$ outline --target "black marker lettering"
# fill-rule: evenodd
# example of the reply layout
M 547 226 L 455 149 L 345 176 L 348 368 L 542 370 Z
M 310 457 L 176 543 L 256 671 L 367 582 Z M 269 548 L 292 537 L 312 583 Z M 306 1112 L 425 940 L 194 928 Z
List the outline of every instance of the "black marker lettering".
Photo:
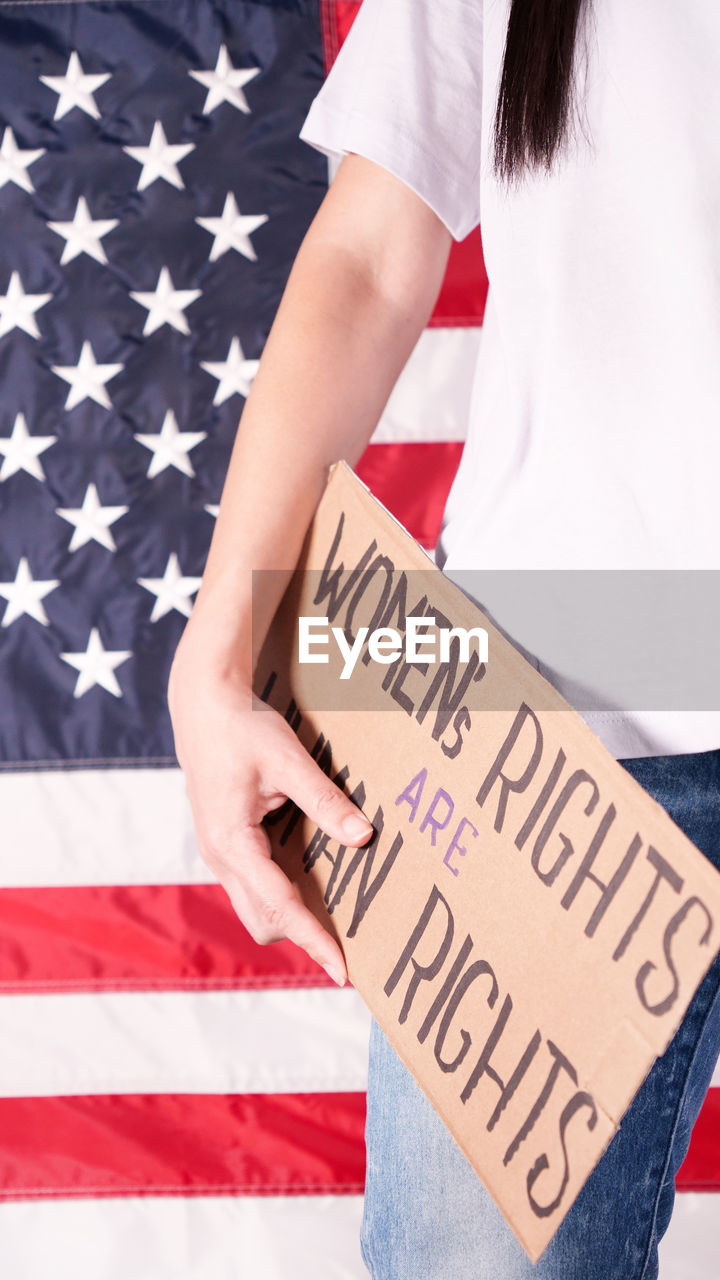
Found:
M 574 850 L 572 843 L 564 834 L 558 833 L 563 845 L 552 866 L 545 871 L 540 869 L 540 859 L 546 844 L 556 824 L 577 788 L 589 782 L 592 791 L 583 812 L 588 816 L 593 812 L 599 798 L 599 790 L 594 780 L 585 770 L 579 769 L 573 773 L 563 787 L 537 837 L 531 857 L 531 864 L 539 877 L 546 885 L 552 885 Z
M 277 679 L 277 671 L 271 671 L 260 695 L 260 699 L 265 702 L 269 702 L 269 699 Z
M 569 1165 L 565 1134 L 572 1117 L 582 1108 L 586 1108 L 591 1112 L 587 1125 L 589 1132 L 593 1130 L 597 1122 L 597 1109 L 591 1094 L 579 1090 L 565 1107 L 560 1117 L 560 1134 L 564 1163 L 564 1169 L 560 1187 L 555 1199 L 550 1204 L 542 1205 L 533 1197 L 533 1188 L 538 1178 L 549 1166 L 548 1156 L 543 1153 L 535 1162 L 527 1177 L 527 1192 L 529 1201 L 533 1211 L 540 1218 L 549 1217 L 559 1206 L 569 1180 Z
M 487 1125 L 488 1130 L 492 1129 L 516 1091 L 536 1053 L 541 1041 L 540 1031 L 534 1034 L 515 1068 L 506 1083 L 491 1065 L 492 1054 L 503 1032 L 513 1006 L 512 998 L 508 995 L 505 1000 L 492 1030 L 476 1064 L 471 1073 L 461 1094 L 461 1102 L 466 1103 L 483 1075 L 488 1075 L 500 1089 L 500 1099 Z
M 518 711 L 510 731 L 477 794 L 476 801 L 482 807 L 489 796 L 496 782 L 500 782 L 500 792 L 494 822 L 494 828 L 497 833 L 502 831 L 510 792 L 523 792 L 529 785 L 537 769 L 542 755 L 543 745 L 543 737 L 540 724 L 536 716 L 529 706 L 523 702 Z M 503 769 L 511 754 L 527 721 L 531 721 L 534 728 L 534 743 L 530 759 L 518 777 L 512 778 L 503 773 Z
M 454 930 L 454 920 L 450 906 L 437 887 L 433 885 L 427 901 L 402 953 L 384 987 L 385 995 L 391 995 L 408 965 L 412 965 L 413 971 L 398 1019 L 401 1024 L 405 1022 L 409 1013 L 416 993 L 421 981 L 429 981 L 438 974 L 446 958 L 452 941 Z M 426 965 L 420 964 L 414 957 L 415 950 L 430 922 L 436 909 L 441 903 L 446 915 L 445 935 L 433 959 Z
M 647 861 L 656 869 L 656 875 L 644 900 L 615 950 L 612 957 L 614 961 L 619 960 L 625 952 L 632 938 L 637 931 L 649 908 L 660 884 L 664 880 L 668 882 L 675 893 L 679 893 L 682 888 L 684 881 L 665 858 L 650 844 L 646 855 Z M 637 834 L 635 840 L 639 841 Z
M 619 865 L 607 883 L 599 878 L 592 870 L 598 854 L 604 843 L 608 831 L 614 822 L 616 811 L 614 805 L 610 804 L 603 815 L 578 870 L 561 900 L 561 905 L 566 911 L 571 906 L 584 882 L 588 880 L 595 884 L 601 891 L 600 901 L 594 910 L 585 928 L 586 936 L 592 936 L 606 911 L 629 873 L 641 846 L 639 837 L 634 837 Z
M 428 711 L 437 700 L 435 719 L 431 733 L 433 740 L 437 741 L 443 735 L 453 715 L 460 707 L 468 687 L 473 680 L 484 677 L 487 664 L 480 663 L 477 653 L 474 649 L 456 686 L 455 684 L 459 662 L 459 638 L 453 636 L 450 647 L 450 661 L 439 665 L 428 687 L 416 714 L 417 722 L 422 723 Z M 442 626 L 441 622 L 437 620 L 437 625 Z
M 533 1129 L 548 1102 L 555 1084 L 562 1070 L 566 1072 L 573 1084 L 577 1085 L 577 1074 L 573 1066 L 567 1058 L 553 1042 L 548 1039 L 547 1046 L 554 1060 L 546 1080 L 524 1123 L 507 1149 L 503 1161 L 505 1166 L 511 1161 L 522 1143 Z
M 459 981 L 449 1000 L 438 1030 L 434 1050 L 436 1060 L 443 1071 L 448 1072 L 456 1070 L 464 1059 L 472 1041 L 470 1034 L 464 1029 L 460 1029 L 461 1047 L 454 1059 L 449 1062 L 442 1058 L 442 1052 L 451 1021 L 465 993 L 475 979 L 484 975 L 489 976 L 491 981 L 490 992 L 487 998 L 488 1007 L 493 1008 L 498 998 L 499 990 L 495 974 L 487 961 L 479 960 L 470 965 Z
M 466 706 L 462 706 L 456 713 L 452 722 L 452 727 L 455 732 L 455 741 L 450 745 L 443 741 L 441 743 L 441 748 L 445 756 L 449 759 L 454 759 L 460 752 L 464 743 L 464 739 L 461 731 L 462 727 L 466 727 L 469 731 L 471 727 L 471 718 L 468 710 Z
M 679 991 L 679 980 L 671 952 L 671 943 L 673 937 L 689 914 L 693 907 L 699 907 L 706 917 L 707 926 L 697 945 L 706 946 L 713 928 L 713 918 L 705 903 L 696 896 L 692 896 L 682 906 L 667 925 L 663 940 L 663 948 L 666 962 L 673 978 L 673 986 L 668 996 L 654 1005 L 648 1002 L 645 991 L 645 987 L 648 976 L 657 967 L 651 962 L 646 962 L 639 971 L 636 980 L 636 988 L 642 1004 L 647 1011 L 656 1016 L 661 1016 L 669 1011 L 677 998 Z
M 546 780 L 525 822 L 516 836 L 515 842 L 517 849 L 522 849 L 533 830 L 556 784 L 564 766 L 566 759 L 564 751 L 560 748 Z
M 462 944 L 457 956 L 453 962 L 449 972 L 444 980 L 439 992 L 433 1001 L 423 1022 L 417 1034 L 417 1040 L 423 1044 L 439 1015 L 455 984 L 469 954 L 473 946 L 472 936 L 468 934 Z
M 324 900 L 330 914 L 340 900 L 351 875 L 346 875 L 338 891 L 333 899 L 335 887 L 347 854 L 347 846 L 339 845 L 337 854 L 333 860 L 332 870 L 325 889 Z M 353 804 L 362 809 L 365 803 L 366 793 L 364 784 L 362 780 L 353 791 L 349 797 Z M 366 845 L 358 849 L 353 848 L 353 856 L 360 852 L 366 853 L 368 846 Z M 354 869 L 355 862 L 353 857 L 352 869 Z
M 313 599 L 313 605 L 322 605 L 329 598 L 325 611 L 330 623 L 333 622 L 344 602 L 351 592 L 360 575 L 377 548 L 375 539 L 369 545 L 355 568 L 349 572 L 347 580 L 342 588 L 338 585 L 346 571 L 341 561 L 335 570 L 330 573 L 330 567 L 339 548 L 344 524 L 345 513 L 341 512 L 335 534 L 323 568 L 320 573 L 317 590 Z
M 396 674 L 389 694 L 408 715 L 413 715 L 415 705 L 411 698 L 401 689 L 406 678 L 411 672 L 416 671 L 423 675 L 427 672 L 427 664 L 410 664 L 402 660 L 398 668 L 394 663 L 389 669 Z
M 345 618 L 344 629 L 346 636 L 351 644 L 354 637 L 352 630 L 352 625 L 357 606 L 370 585 L 374 576 L 382 570 L 384 573 L 379 600 L 368 626 L 371 633 L 379 624 L 379 619 L 383 614 L 392 586 L 392 576 L 394 572 L 393 562 L 385 555 L 379 553 L 363 574 L 349 602 Z
M 421 598 L 408 614 L 406 603 L 407 581 L 404 571 L 400 579 L 402 590 L 398 587 L 394 592 L 380 625 L 385 626 L 394 625 L 397 630 L 403 633 L 406 631 L 406 622 L 407 616 L 422 616 L 425 612 L 428 601 L 426 595 Z M 401 654 L 394 663 L 390 664 L 383 678 L 381 686 L 384 691 L 388 690 L 398 674 L 399 667 L 403 666 L 408 667 Z M 409 699 L 405 699 L 409 704 L 409 714 L 414 708 Z

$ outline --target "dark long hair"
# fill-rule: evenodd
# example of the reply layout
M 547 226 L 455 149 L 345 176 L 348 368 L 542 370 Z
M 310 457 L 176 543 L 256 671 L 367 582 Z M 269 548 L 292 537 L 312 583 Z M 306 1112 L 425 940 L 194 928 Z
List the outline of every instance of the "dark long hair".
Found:
M 495 118 L 494 151 L 495 170 L 498 176 L 508 181 L 519 177 L 528 169 L 540 167 L 550 169 L 568 134 L 573 106 L 573 76 L 579 19 L 586 0 L 512 0 Z

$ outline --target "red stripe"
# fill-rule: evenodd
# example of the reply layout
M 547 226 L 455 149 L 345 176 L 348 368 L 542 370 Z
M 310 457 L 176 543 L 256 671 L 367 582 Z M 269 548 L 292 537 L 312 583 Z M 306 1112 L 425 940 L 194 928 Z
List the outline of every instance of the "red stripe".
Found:
M 463 442 L 410 442 L 368 445 L 356 468 L 357 474 L 377 497 L 423 546 L 431 549 L 437 542 L 445 501 L 462 454 Z
M 360 1194 L 364 1185 L 364 1145 L 365 1095 L 349 1093 L 249 1095 L 124 1095 L 0 1100 L 0 1199 L 37 1197 L 145 1194 Z
M 481 326 L 483 320 L 488 288 L 488 279 L 485 266 L 480 228 L 473 229 L 460 243 L 453 240 L 441 289 L 429 322 L 429 327 Z
M 320 7 L 324 48 L 326 56 L 326 68 L 329 70 L 360 8 L 360 0 L 320 0 Z
M 693 1132 L 688 1153 L 676 1179 L 676 1188 L 681 1191 L 710 1192 L 720 1192 L 720 1086 L 709 1090 Z
M 138 1095 L 11 1099 L 0 1099 L 0 1198 L 142 1194 L 361 1194 L 364 1186 L 365 1095 L 360 1092 L 341 1093 L 252 1095 Z M 679 1191 L 720 1192 L 718 1149 L 720 1088 L 711 1091 L 693 1135 L 690 1151 L 676 1182 Z
M 255 943 L 234 912 L 225 891 L 218 885 L 154 886 L 11 889 L 0 890 L 0 992 L 129 989 L 247 988 L 333 986 L 325 971 L 289 940 L 262 947 Z
M 442 286 L 428 326 L 466 326 L 481 325 L 483 317 L 488 285 L 482 249 L 480 232 L 477 227 L 462 242 L 453 242 Z M 320 0 L 320 13 L 324 66 L 327 75 L 350 29 L 360 7 L 358 0 Z

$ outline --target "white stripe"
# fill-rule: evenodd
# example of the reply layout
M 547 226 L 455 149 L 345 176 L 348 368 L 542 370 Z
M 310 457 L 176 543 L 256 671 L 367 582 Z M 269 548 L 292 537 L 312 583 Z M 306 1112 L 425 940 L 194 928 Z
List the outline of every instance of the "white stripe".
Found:
M 367 1280 L 358 1244 L 363 1197 L 225 1197 L 171 1198 L 149 1197 L 96 1200 L 23 1202 L 0 1204 L 0 1234 L 5 1274 L 20 1280 L 116 1280 L 199 1280 L 203 1277 L 260 1277 L 264 1280 L 351 1280 Z M 718 1280 L 718 1197 L 692 1194 L 678 1196 L 671 1226 L 660 1247 L 660 1280 Z
M 351 988 L 213 992 L 161 992 L 0 996 L 0 1096 L 42 1096 L 123 1093 L 187 1092 L 192 1093 L 358 1091 L 366 1089 L 369 1013 L 357 993 Z
M 361 1259 L 358 1239 L 362 1210 L 362 1196 L 242 1197 L 139 1197 L 98 1200 L 23 1202 L 0 1204 L 3 1275 L 14 1280 L 239 1280 L 369 1280 Z
M 716 1064 L 713 1076 L 711 1081 L 711 1085 L 720 1087 L 720 1059 Z
M 660 1245 L 660 1263 L 659 1280 L 720 1280 L 720 1194 L 683 1193 L 676 1196 L 673 1216 L 667 1232 Z
M 59 769 L 0 773 L 0 812 L 2 816 L 2 840 L 0 848 L 0 887 L 76 886 L 94 884 L 148 884 L 213 882 L 215 878 L 199 857 L 182 772 L 177 768 Z
M 242 1197 L 135 1197 L 101 1200 L 21 1202 L 0 1204 L 0 1236 L 2 1240 L 4 1273 L 20 1280 L 114 1280 L 200 1280 L 204 1277 L 259 1277 L 268 1280 L 368 1280 L 358 1244 L 363 1198 L 358 1196 Z M 677 1197 L 672 1223 L 660 1247 L 660 1280 L 718 1280 L 718 1196 L 686 1194 Z
M 481 329 L 476 327 L 442 328 L 424 329 L 396 383 L 372 438 L 374 443 L 420 441 L 449 441 L 462 440 L 466 437 L 473 377 L 481 339 Z

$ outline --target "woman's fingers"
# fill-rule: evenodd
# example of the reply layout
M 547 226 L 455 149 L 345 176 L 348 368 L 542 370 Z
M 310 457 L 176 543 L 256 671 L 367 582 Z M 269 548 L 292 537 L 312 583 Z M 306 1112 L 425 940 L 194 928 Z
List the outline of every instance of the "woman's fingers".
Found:
M 307 752 L 298 743 L 297 750 L 287 753 L 283 762 L 282 779 L 282 790 L 320 829 L 333 839 L 344 845 L 360 846 L 366 843 L 372 833 L 372 825 L 357 806 L 327 777 Z
M 358 847 L 368 842 L 373 828 L 358 808 L 319 767 L 280 714 L 265 707 L 262 717 L 254 710 L 249 690 L 211 683 L 202 698 L 194 687 L 186 703 L 176 699 L 174 721 L 178 757 L 182 764 L 201 855 L 226 889 L 239 918 L 255 940 L 262 945 L 287 937 L 323 966 L 341 986 L 348 976 L 341 947 L 329 931 L 303 903 L 300 893 L 272 859 L 268 835 L 262 824 L 263 818 L 288 798 L 324 832 L 339 843 Z
M 342 950 L 336 941 L 302 902 L 298 891 L 271 856 L 269 841 L 263 828 L 247 827 L 237 834 L 234 853 L 227 853 L 217 872 L 236 912 L 255 941 L 262 945 L 287 938 L 303 949 L 313 959 L 324 968 L 338 985 L 344 985 L 347 972 Z

